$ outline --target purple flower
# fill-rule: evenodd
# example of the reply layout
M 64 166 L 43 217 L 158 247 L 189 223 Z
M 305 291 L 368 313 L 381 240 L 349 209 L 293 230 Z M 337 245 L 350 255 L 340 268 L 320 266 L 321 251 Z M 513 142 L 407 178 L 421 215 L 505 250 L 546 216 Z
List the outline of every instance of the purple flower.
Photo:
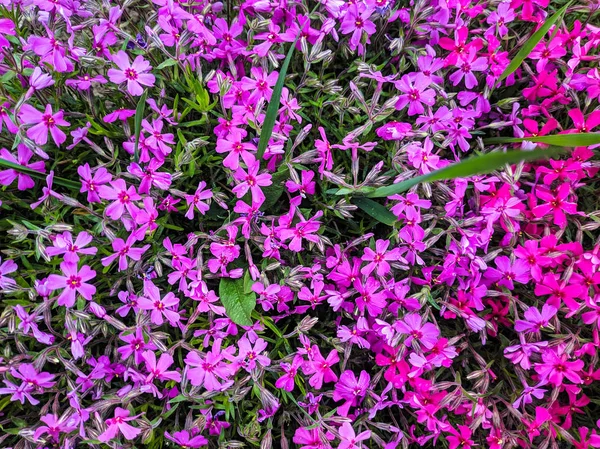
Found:
M 95 255 L 97 252 L 97 248 L 93 247 L 85 248 L 88 244 L 92 242 L 93 237 L 85 231 L 80 232 L 74 241 L 71 233 L 67 231 L 57 236 L 52 247 L 48 247 L 47 250 L 48 255 L 53 256 L 64 254 L 64 261 L 72 263 L 77 263 L 79 260 L 79 254 L 90 255 Z
M 185 217 L 191 220 L 194 218 L 194 210 L 197 209 L 203 215 L 209 210 L 210 206 L 203 201 L 209 199 L 213 197 L 213 193 L 210 189 L 204 190 L 206 186 L 206 182 L 201 181 L 194 195 L 190 195 L 186 194 L 185 197 L 187 203 L 189 207 L 187 213 L 186 211 Z
M 408 335 L 404 343 L 406 346 L 410 346 L 413 340 L 417 341 L 423 345 L 427 349 L 433 348 L 437 342 L 440 334 L 440 329 L 431 323 L 422 324 L 422 317 L 416 313 L 408 313 L 403 319 L 396 322 L 394 327 L 398 333 Z
M 38 145 L 45 145 L 48 140 L 48 133 L 50 133 L 56 145 L 59 146 L 66 141 L 66 134 L 57 126 L 68 126 L 71 124 L 64 120 L 62 110 L 53 113 L 51 104 L 47 104 L 43 113 L 28 104 L 24 104 L 19 111 L 19 117 L 23 123 L 30 125 L 34 125 L 27 130 L 27 137 L 31 139 Z
M 140 248 L 133 247 L 137 239 L 133 232 L 132 234 L 128 236 L 127 241 L 123 241 L 120 237 L 112 241 L 112 248 L 114 253 L 109 256 L 102 258 L 101 262 L 103 266 L 109 266 L 115 259 L 119 258 L 119 266 L 118 264 L 119 271 L 123 271 L 127 269 L 128 265 L 127 258 L 137 261 L 139 261 L 144 253 L 150 248 L 150 245 L 145 245 Z
M 186 430 L 175 432 L 172 435 L 165 431 L 164 435 L 166 439 L 170 440 L 177 444 L 183 448 L 197 448 L 208 445 L 208 440 L 204 436 L 200 435 L 194 435 L 194 428 L 191 433 Z
M 134 420 L 140 415 L 130 416 L 130 411 L 117 406 L 115 410 L 114 417 L 105 421 L 107 428 L 103 433 L 98 436 L 98 440 L 104 443 L 106 443 L 113 439 L 120 433 L 128 440 L 134 440 L 141 432 L 141 430 L 126 423 Z
M 400 80 L 395 82 L 395 87 L 404 93 L 399 97 L 395 106 L 399 111 L 408 105 L 408 115 L 415 115 L 422 114 L 424 110 L 423 104 L 430 106 L 435 105 L 435 91 L 427 88 L 432 82 L 421 73 L 417 73 L 414 76 L 410 74 L 404 75 Z
M 117 54 L 113 55 L 112 60 L 120 69 L 112 68 L 108 70 L 107 74 L 111 82 L 119 84 L 127 81 L 127 89 L 130 94 L 136 96 L 142 95 L 143 91 L 142 85 L 152 87 L 155 82 L 155 76 L 150 73 L 145 73 L 151 70 L 150 64 L 139 54 L 131 64 L 129 58 L 125 52 L 121 50 Z
M 163 316 L 173 326 L 179 322 L 180 318 L 179 313 L 170 309 L 179 305 L 179 299 L 171 292 L 167 293 L 164 297 L 161 297 L 159 289 L 150 281 L 144 281 L 144 296 L 138 299 L 138 307 L 143 310 L 151 310 L 151 319 L 154 324 L 161 325 L 164 321 Z
M 369 374 L 363 370 L 357 379 L 354 373 L 350 370 L 346 370 L 341 375 L 339 380 L 335 385 L 333 395 L 333 399 L 336 401 L 346 401 L 342 405 L 338 407 L 338 413 L 342 416 L 347 416 L 350 406 L 357 406 L 361 403 L 369 388 L 370 378 Z
M 90 302 L 93 296 L 96 292 L 96 287 L 86 282 L 96 277 L 96 272 L 87 265 L 82 266 L 79 271 L 76 264 L 65 261 L 59 265 L 64 275 L 51 274 L 48 278 L 48 288 L 51 290 L 64 290 L 58 297 L 57 304 L 63 306 L 72 307 L 75 303 L 77 293 Z
M 354 430 L 351 423 L 347 422 L 344 422 L 339 429 L 339 432 L 341 440 L 339 446 L 338 444 L 338 449 L 357 449 L 363 447 L 361 441 L 364 441 L 370 439 L 372 433 L 368 430 L 366 430 L 357 435 Z M 364 371 L 360 374 L 364 373 Z
M 464 76 L 466 89 L 471 89 L 477 86 L 478 82 L 473 72 L 483 71 L 487 69 L 488 65 L 485 57 L 477 57 L 477 48 L 473 46 L 469 48 L 469 52 L 456 62 L 455 66 L 460 69 L 451 74 L 449 78 L 452 82 L 454 86 L 458 85 Z

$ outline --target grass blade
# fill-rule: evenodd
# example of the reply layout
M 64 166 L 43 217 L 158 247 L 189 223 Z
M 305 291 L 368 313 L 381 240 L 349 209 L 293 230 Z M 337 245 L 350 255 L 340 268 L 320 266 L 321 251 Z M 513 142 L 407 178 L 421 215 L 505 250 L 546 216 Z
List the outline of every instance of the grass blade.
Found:
M 261 161 L 270 139 L 278 113 L 282 91 L 286 75 L 298 38 L 298 36 L 292 44 L 281 67 L 276 84 L 273 90 L 270 102 L 269 102 L 266 113 L 261 132 L 257 150 L 257 160 Z
M 538 149 L 531 151 L 525 151 L 515 150 L 504 152 L 494 152 L 469 158 L 428 174 L 420 176 L 389 186 L 381 187 L 365 196 L 371 198 L 386 197 L 404 192 L 416 185 L 423 182 L 429 182 L 468 177 L 479 174 L 488 173 L 492 171 L 503 167 L 507 164 L 515 164 L 522 161 L 530 161 L 554 157 L 569 150 L 559 147 L 551 147 L 547 149 Z
M 524 60 L 544 37 L 552 26 L 560 19 L 570 4 L 572 2 L 569 2 L 553 15 L 529 38 L 518 52 L 504 71 L 499 77 L 498 81 L 501 81 L 517 70 Z
M 509 143 L 532 142 L 572 148 L 600 144 L 600 133 L 586 133 L 558 134 L 545 136 L 517 138 L 499 137 L 484 139 L 484 143 L 494 144 Z
M 143 118 L 145 109 L 145 105 L 148 93 L 146 89 L 138 101 L 136 109 L 134 127 L 135 136 L 134 155 L 134 160 L 136 163 L 139 162 L 139 151 L 138 153 L 139 140 L 141 132 L 141 125 Z
M 0 158 L 0 166 L 9 169 L 13 169 L 17 171 L 38 179 L 45 180 L 47 176 L 47 173 L 40 172 L 4 159 Z M 70 189 L 74 189 L 78 190 L 81 188 L 81 184 L 76 182 L 61 178 L 57 177 L 54 177 L 53 180 L 54 183 Z
M 386 225 L 393 226 L 398 221 L 397 217 L 384 206 L 376 202 L 365 197 L 353 197 L 351 202 L 373 218 Z

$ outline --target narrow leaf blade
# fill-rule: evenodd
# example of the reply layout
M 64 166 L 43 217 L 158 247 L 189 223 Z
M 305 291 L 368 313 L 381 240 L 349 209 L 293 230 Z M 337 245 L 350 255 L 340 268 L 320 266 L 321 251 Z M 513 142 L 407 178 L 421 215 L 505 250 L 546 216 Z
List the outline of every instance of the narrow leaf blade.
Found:
M 538 149 L 531 151 L 525 151 L 513 150 L 505 152 L 494 152 L 469 158 L 460 162 L 453 164 L 425 175 L 420 176 L 389 186 L 381 187 L 365 196 L 371 198 L 386 197 L 404 192 L 416 185 L 423 182 L 429 182 L 459 178 L 463 178 L 490 172 L 503 167 L 508 164 L 514 164 L 524 161 L 531 161 L 554 157 L 567 151 L 567 149 L 559 147 L 551 147 L 546 149 Z
M 527 41 L 518 52 L 504 71 L 500 76 L 498 81 L 501 81 L 517 70 L 520 66 L 526 57 L 528 57 L 538 43 L 542 40 L 549 30 L 562 16 L 570 4 L 572 2 L 569 2 L 553 15 L 549 18 L 546 21 Z
M 271 99 L 268 105 L 266 115 L 263 124 L 257 150 L 257 160 L 261 161 L 272 134 L 275 122 L 276 121 L 280 104 L 281 95 L 287 72 L 296 44 L 298 38 L 296 38 L 292 44 L 282 65 L 278 77 L 277 82 L 272 93 Z
M 364 197 L 355 197 L 350 201 L 370 216 L 380 222 L 389 226 L 393 226 L 398 221 L 395 215 L 389 211 L 386 207 L 374 201 Z
M 600 144 L 600 133 L 596 132 L 592 133 L 559 134 L 533 137 L 533 136 L 521 138 L 497 137 L 485 139 L 484 143 L 494 144 L 503 143 L 518 143 L 526 141 L 530 142 L 547 144 L 551 145 L 571 148 L 588 146 Z
M 4 159 L 0 158 L 0 167 L 4 167 L 8 169 L 12 169 L 17 171 L 28 175 L 38 179 L 45 179 L 48 174 L 41 172 L 23 166 Z M 54 183 L 70 189 L 74 189 L 78 190 L 82 187 L 80 184 L 74 181 L 69 180 L 58 177 L 54 177 L 53 180 Z
M 139 151 L 138 153 L 139 140 L 141 132 L 141 126 L 144 115 L 146 99 L 149 91 L 145 90 L 138 102 L 136 109 L 134 127 L 135 136 L 134 155 L 134 161 L 137 163 L 139 160 Z
M 236 279 L 222 278 L 219 287 L 219 293 L 220 299 L 227 312 L 227 316 L 236 324 L 246 326 L 250 326 L 254 323 L 251 318 L 251 314 L 256 305 L 256 295 L 253 291 L 247 292 L 245 291 L 243 278 Z

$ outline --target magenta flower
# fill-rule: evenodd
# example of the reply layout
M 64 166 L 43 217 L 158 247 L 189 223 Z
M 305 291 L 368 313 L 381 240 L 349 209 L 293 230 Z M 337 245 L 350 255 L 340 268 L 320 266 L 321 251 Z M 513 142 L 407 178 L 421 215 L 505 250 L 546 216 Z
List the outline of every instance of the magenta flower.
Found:
M 404 343 L 406 346 L 410 346 L 413 340 L 415 340 L 422 344 L 427 349 L 431 349 L 437 343 L 440 333 L 440 331 L 438 327 L 431 323 L 422 323 L 422 317 L 416 313 L 408 313 L 403 319 L 396 322 L 394 327 L 398 333 L 408 335 Z
M 185 217 L 191 220 L 194 218 L 194 210 L 197 209 L 203 215 L 209 210 L 210 206 L 203 201 L 209 199 L 213 197 L 213 193 L 210 189 L 204 190 L 206 186 L 206 182 L 201 181 L 194 195 L 190 195 L 186 194 L 185 197 L 187 203 L 189 207 L 187 213 L 186 211 Z
M 346 370 L 341 375 L 338 382 L 335 385 L 333 395 L 333 400 L 338 401 L 345 400 L 344 404 L 338 407 L 338 413 L 342 416 L 347 416 L 350 407 L 360 405 L 369 388 L 370 378 L 369 374 L 363 370 L 357 379 L 354 373 L 350 370 Z
M 258 174 L 260 167 L 260 163 L 255 159 L 253 155 L 248 153 L 247 155 L 243 155 L 244 161 L 248 167 L 247 172 L 240 167 L 235 172 L 233 176 L 235 180 L 241 182 L 233 188 L 232 191 L 238 198 L 242 198 L 250 189 L 253 204 L 258 206 L 264 202 L 265 196 L 260 187 L 268 186 L 272 184 L 271 175 L 267 173 Z
M 19 144 L 17 150 L 17 157 L 15 158 L 12 153 L 5 149 L 4 148 L 0 150 L 0 158 L 4 159 L 8 161 L 22 166 L 42 173 L 45 172 L 45 164 L 43 161 L 39 161 L 31 163 L 29 162 L 33 155 L 33 152 L 23 144 Z M 8 186 L 16 179 L 18 180 L 17 187 L 20 191 L 28 190 L 35 186 L 34 180 L 28 174 L 12 169 L 8 169 L 0 171 L 0 185 Z
M 120 69 L 112 68 L 108 70 L 107 74 L 111 82 L 119 84 L 127 81 L 127 89 L 130 94 L 134 96 L 138 96 L 142 95 L 143 91 L 142 85 L 152 87 L 155 82 L 155 76 L 150 73 L 148 73 L 152 68 L 148 62 L 139 54 L 132 64 L 124 51 L 119 51 L 117 54 L 113 55 L 112 60 Z
M 105 209 L 105 214 L 113 220 L 119 220 L 126 209 L 133 217 L 137 211 L 137 206 L 132 202 L 142 200 L 136 191 L 136 187 L 132 185 L 127 188 L 125 181 L 121 179 L 110 181 L 110 186 L 103 185 L 99 187 L 99 194 L 100 198 L 114 201 Z
M 221 349 L 221 340 L 215 340 L 210 352 L 206 353 L 203 358 L 196 352 L 189 352 L 186 357 L 185 361 L 187 372 L 187 377 L 192 385 L 197 386 L 202 386 L 208 391 L 222 391 L 232 385 L 233 381 L 228 379 L 235 373 L 231 366 L 224 363 L 224 359 L 226 355 Z
M 104 443 L 106 443 L 113 439 L 120 433 L 128 440 L 134 440 L 141 432 L 141 430 L 130 425 L 126 422 L 133 421 L 141 415 L 130 416 L 130 411 L 120 407 L 116 407 L 114 417 L 106 420 L 107 429 L 103 433 L 98 436 L 98 440 Z
M 472 433 L 471 429 L 468 426 L 458 425 L 458 431 L 454 430 L 451 426 L 449 430 L 451 434 L 446 437 L 448 441 L 449 445 L 449 449 L 455 449 L 459 448 L 464 449 L 469 449 L 475 445 L 475 442 L 471 439 Z
M 497 269 L 489 267 L 484 274 L 485 278 L 494 283 L 512 290 L 514 289 L 514 285 L 513 281 L 518 283 L 525 284 L 529 281 L 530 277 L 529 273 L 530 271 L 526 262 L 521 259 L 518 259 L 511 263 L 510 259 L 505 256 L 500 256 L 495 259 L 495 262 Z
M 134 364 L 140 364 L 143 360 L 143 353 L 148 350 L 153 351 L 158 349 L 151 340 L 145 337 L 142 328 L 136 326 L 135 332 L 121 335 L 120 334 L 119 339 L 128 344 L 118 348 L 117 351 L 123 360 L 127 360 L 132 354 L 134 357 Z
M 435 105 L 435 91 L 427 88 L 432 82 L 421 73 L 417 73 L 414 76 L 410 74 L 402 76 L 400 80 L 395 82 L 395 87 L 404 93 L 399 96 L 398 100 L 395 106 L 397 110 L 401 110 L 408 105 L 408 115 L 413 115 L 422 114 L 424 110 L 423 104 L 430 106 Z
M 23 405 L 27 398 L 32 405 L 38 405 L 40 402 L 31 396 L 34 393 L 43 393 L 43 389 L 52 387 L 57 383 L 53 380 L 55 375 L 45 372 L 38 372 L 33 364 L 22 363 L 16 368 L 10 368 L 11 375 L 16 379 L 21 380 L 21 385 L 17 385 L 8 380 L 3 380 L 7 388 L 0 388 L 0 394 L 12 394 L 11 401 L 20 401 Z
M 318 347 L 313 345 L 312 350 L 312 359 L 303 365 L 303 371 L 305 375 L 312 375 L 308 383 L 314 388 L 318 390 L 322 387 L 323 382 L 336 382 L 338 377 L 331 368 L 333 365 L 339 362 L 338 352 L 335 350 L 331 350 L 327 358 L 323 358 Z
M 250 71 L 252 78 L 247 77 L 243 77 L 239 84 L 241 88 L 251 93 L 247 101 L 255 102 L 263 98 L 267 101 L 270 101 L 272 93 L 272 87 L 276 84 L 279 73 L 274 71 L 267 75 L 261 67 L 253 67 Z
M 315 182 L 312 181 L 315 175 L 313 171 L 307 170 L 302 170 L 301 175 L 301 180 L 298 182 L 291 180 L 286 181 L 285 185 L 289 192 L 293 193 L 298 191 L 302 197 L 306 197 L 306 195 L 313 195 L 315 192 Z
M 40 426 L 35 430 L 34 439 L 39 440 L 42 435 L 48 435 L 58 442 L 60 438 L 60 433 L 69 433 L 77 428 L 77 419 L 73 416 L 68 417 L 64 415 L 59 418 L 56 414 L 47 414 L 39 418 L 45 425 Z
M 368 262 L 368 264 L 361 269 L 361 273 L 366 276 L 370 275 L 375 269 L 378 276 L 386 276 L 391 270 L 389 263 L 389 261 L 395 261 L 402 260 L 399 248 L 394 248 L 388 252 L 388 248 L 390 244 L 390 240 L 384 240 L 378 239 L 375 244 L 375 251 L 366 246 L 361 260 Z
M 362 3 L 353 3 L 348 9 L 340 25 L 340 32 L 343 34 L 348 34 L 353 33 L 349 41 L 349 46 L 351 50 L 355 50 L 358 46 L 359 50 L 358 54 L 364 54 L 364 49 L 361 44 L 361 40 L 364 31 L 367 35 L 367 43 L 371 42 L 368 37 L 374 34 L 377 30 L 375 24 L 369 19 L 373 13 L 373 8 L 369 7 Z
M 535 192 L 537 197 L 546 202 L 547 203 L 534 207 L 532 211 L 535 216 L 539 218 L 549 214 L 553 214 L 553 223 L 562 228 L 566 227 L 567 223 L 566 214 L 577 214 L 577 207 L 576 203 L 568 201 L 568 198 L 571 194 L 571 187 L 569 183 L 563 183 L 554 192 L 542 187 L 538 188 Z
M 48 140 L 48 133 L 50 133 L 56 145 L 59 146 L 66 141 L 66 134 L 57 126 L 68 126 L 71 124 L 63 119 L 63 111 L 60 110 L 53 114 L 51 104 L 47 105 L 43 113 L 28 104 L 24 104 L 19 111 L 19 117 L 22 122 L 29 125 L 34 125 L 27 130 L 27 137 L 31 139 L 38 145 L 45 145 Z
M 356 305 L 359 311 L 364 314 L 365 310 L 370 316 L 375 317 L 379 316 L 387 305 L 386 296 L 384 292 L 379 290 L 381 285 L 375 278 L 368 276 L 365 282 L 359 278 L 354 281 L 353 285 L 359 295 L 356 299 Z
M 80 192 L 81 193 L 87 192 L 87 198 L 88 202 L 100 203 L 101 201 L 99 194 L 99 190 L 101 186 L 111 181 L 113 176 L 103 167 L 98 167 L 95 171 L 93 175 L 89 165 L 87 163 L 78 167 L 77 171 L 81 179 L 82 186 Z
M 459 69 L 448 77 L 454 86 L 458 85 L 463 78 L 465 79 L 465 86 L 469 89 L 476 87 L 478 83 L 474 73 L 472 72 L 479 72 L 487 70 L 488 65 L 485 57 L 476 57 L 477 49 L 474 47 L 470 47 L 469 52 L 456 62 L 455 66 Z
M 133 232 L 128 236 L 127 241 L 123 241 L 121 238 L 117 238 L 111 242 L 114 253 L 109 256 L 102 258 L 101 262 L 103 266 L 109 266 L 115 259 L 119 258 L 119 266 L 118 264 L 119 271 L 123 271 L 127 269 L 128 265 L 127 257 L 138 262 L 144 253 L 150 248 L 150 245 L 145 245 L 140 248 L 133 247 L 137 239 Z
M 286 228 L 279 231 L 280 238 L 284 241 L 292 239 L 289 245 L 289 249 L 296 252 L 302 251 L 302 240 L 305 239 L 315 243 L 319 241 L 319 236 L 314 234 L 320 229 L 320 223 L 317 219 L 322 216 L 322 212 L 318 211 L 313 217 L 308 220 L 299 222 L 292 228 Z
M 79 260 L 79 254 L 90 255 L 95 255 L 97 252 L 97 248 L 93 247 L 85 248 L 88 244 L 92 242 L 93 237 L 85 231 L 80 232 L 74 241 L 71 233 L 67 231 L 57 236 L 52 247 L 48 247 L 47 250 L 48 255 L 53 256 L 64 254 L 64 261 L 72 263 L 77 263 Z
M 162 381 L 167 381 L 169 380 L 177 382 L 181 382 L 181 374 L 176 371 L 168 371 L 168 369 L 174 362 L 173 357 L 167 353 L 162 353 L 159 360 L 157 362 L 155 353 L 152 351 L 146 351 L 141 354 L 145 362 L 146 368 L 149 374 L 145 381 L 146 383 L 150 383 L 155 379 Z
M 65 261 L 59 265 L 64 275 L 51 274 L 48 278 L 48 289 L 55 290 L 63 289 L 62 293 L 58 296 L 57 304 L 63 306 L 72 307 L 75 303 L 77 293 L 90 302 L 93 296 L 96 292 L 96 287 L 86 282 L 96 277 L 96 272 L 87 265 L 82 266 L 78 271 L 76 264 Z
M 371 435 L 370 430 L 366 430 L 356 435 L 351 423 L 345 421 L 338 430 L 341 440 L 338 449 L 357 449 L 363 446 L 360 442 L 370 439 Z M 360 376 L 366 372 L 362 371 Z
M 279 364 L 284 373 L 283 375 L 279 377 L 275 383 L 275 387 L 278 388 L 283 389 L 289 392 L 293 391 L 295 384 L 295 378 L 299 370 L 304 362 L 304 359 L 298 354 L 293 357 L 292 363 L 283 362 Z
M 242 367 L 247 371 L 250 372 L 257 367 L 257 364 L 263 367 L 269 366 L 271 364 L 271 360 L 266 356 L 262 354 L 267 347 L 267 342 L 260 338 L 259 338 L 252 344 L 246 337 L 240 339 L 238 343 L 239 352 L 238 356 L 231 359 L 237 364 Z
M 232 170 L 237 170 L 239 167 L 239 161 L 241 156 L 247 154 L 251 151 L 255 151 L 256 147 L 252 144 L 242 142 L 242 139 L 246 136 L 247 132 L 236 129 L 232 129 L 230 133 L 225 138 L 217 140 L 216 151 L 218 153 L 228 153 L 228 154 L 223 161 L 223 166 Z
M 535 364 L 536 371 L 542 380 L 546 380 L 552 385 L 556 387 L 561 386 L 564 378 L 575 384 L 579 384 L 584 383 L 579 374 L 584 367 L 584 360 L 569 360 L 569 355 L 562 351 L 562 347 L 544 350 L 542 354 L 542 362 Z
M 183 448 L 197 448 L 208 445 L 208 440 L 204 436 L 200 435 L 194 435 L 194 431 L 197 429 L 193 429 L 191 433 L 186 430 L 175 432 L 172 435 L 165 431 L 164 435 L 166 439 L 172 441 L 178 445 Z
M 155 324 L 162 325 L 164 321 L 163 316 L 172 326 L 178 323 L 180 319 L 179 313 L 170 308 L 176 308 L 179 304 L 179 300 L 172 291 L 168 293 L 163 297 L 161 297 L 159 289 L 150 281 L 144 281 L 144 296 L 139 298 L 138 299 L 138 307 L 143 310 L 151 310 L 151 321 Z
M 140 179 L 141 179 L 139 190 L 139 194 L 148 194 L 153 186 L 161 190 L 166 190 L 171 186 L 172 177 L 170 173 L 166 172 L 159 172 L 158 170 L 163 164 L 163 162 L 153 157 L 144 168 L 140 167 L 137 163 L 133 162 L 127 168 L 128 172 Z
M 549 304 L 544 304 L 541 312 L 535 307 L 530 307 L 524 314 L 525 320 L 515 320 L 515 331 L 520 332 L 538 332 L 542 327 L 547 327 L 551 318 L 555 316 L 558 310 L 557 308 Z

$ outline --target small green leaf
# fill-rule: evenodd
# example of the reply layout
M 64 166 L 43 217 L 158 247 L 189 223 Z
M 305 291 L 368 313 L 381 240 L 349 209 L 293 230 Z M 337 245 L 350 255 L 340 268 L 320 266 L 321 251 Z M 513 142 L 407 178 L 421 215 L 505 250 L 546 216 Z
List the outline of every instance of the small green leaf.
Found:
M 257 150 L 257 160 L 261 161 L 270 140 L 275 122 L 277 118 L 281 97 L 281 95 L 288 67 L 294 51 L 298 37 L 296 37 L 289 50 L 279 73 L 277 81 L 272 93 L 271 99 L 268 105 L 266 114 L 261 131 L 260 138 Z
M 513 150 L 505 152 L 494 152 L 472 157 L 465 160 L 448 166 L 425 175 L 420 176 L 392 185 L 378 188 L 373 192 L 365 195 L 370 198 L 387 197 L 404 192 L 416 185 L 420 183 L 469 177 L 479 174 L 488 173 L 503 167 L 508 164 L 514 164 L 524 161 L 532 161 L 556 156 L 567 151 L 567 149 L 560 147 L 551 147 L 546 149 L 538 149 L 531 151 L 527 151 Z
M 13 169 L 17 171 L 31 176 L 38 179 L 45 179 L 47 176 L 47 174 L 31 169 L 4 159 L 0 158 L 0 167 L 4 167 L 9 169 Z M 58 177 L 54 177 L 53 182 L 58 185 L 60 185 L 69 189 L 74 189 L 78 190 L 81 188 L 81 184 L 77 182 L 65 179 Z
M 141 130 L 141 126 L 144 114 L 145 109 L 145 105 L 148 93 L 146 89 L 138 101 L 136 109 L 134 127 L 135 136 L 134 155 L 134 161 L 137 162 L 139 161 L 139 154 L 138 149 Z
M 159 70 L 173 66 L 177 64 L 177 60 L 173 59 L 167 59 L 157 66 L 156 69 Z
M 226 310 L 228 316 L 235 324 L 246 326 L 250 326 L 254 323 L 251 318 L 251 314 L 256 305 L 256 295 L 253 291 L 247 292 L 245 291 L 243 278 L 236 279 L 222 278 L 219 287 L 219 293 L 220 299 Z
M 562 16 L 570 4 L 572 2 L 569 2 L 547 20 L 527 41 L 518 52 L 504 71 L 500 76 L 498 81 L 501 81 L 517 70 L 524 60 L 531 53 L 538 43 L 542 40 L 549 30 Z
M 380 222 L 387 225 L 392 226 L 398 221 L 397 217 L 392 213 L 384 206 L 374 201 L 364 197 L 355 197 L 350 201 L 357 206 L 366 213 Z
M 557 146 L 573 148 L 600 144 L 600 133 L 595 132 L 593 133 L 585 133 L 559 134 L 543 136 L 518 138 L 499 137 L 489 138 L 484 140 L 484 143 L 494 144 L 503 143 L 518 143 L 526 141 L 530 142 L 547 144 Z

